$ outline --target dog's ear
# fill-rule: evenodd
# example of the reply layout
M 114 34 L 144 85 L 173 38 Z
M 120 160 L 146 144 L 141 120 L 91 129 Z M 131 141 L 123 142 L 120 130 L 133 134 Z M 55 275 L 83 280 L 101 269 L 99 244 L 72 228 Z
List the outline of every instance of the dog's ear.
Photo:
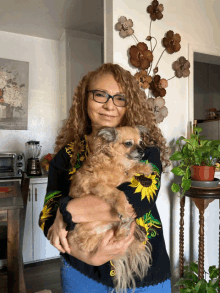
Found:
M 149 134 L 149 132 L 147 128 L 141 125 L 137 125 L 136 127 L 139 131 L 141 137 L 143 134 L 147 135 L 145 134 Z
M 106 141 L 110 143 L 111 142 L 117 141 L 118 135 L 118 133 L 116 129 L 112 127 L 105 127 L 107 128 L 102 128 L 102 129 L 98 131 L 97 136 L 100 137 L 104 138 Z

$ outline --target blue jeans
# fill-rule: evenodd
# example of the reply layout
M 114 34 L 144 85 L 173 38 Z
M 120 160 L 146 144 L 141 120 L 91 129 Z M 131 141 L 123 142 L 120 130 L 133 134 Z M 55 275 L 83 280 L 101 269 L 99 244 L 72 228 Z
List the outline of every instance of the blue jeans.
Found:
M 61 256 L 61 265 L 60 269 L 61 277 L 61 282 L 63 293 L 89 293 L 87 292 L 96 293 L 115 293 L 115 290 L 95 281 L 92 279 L 84 275 L 75 269 Z M 171 293 L 171 283 L 169 279 L 164 282 L 154 286 L 150 286 L 143 288 L 136 288 L 135 293 L 146 293 L 144 292 L 151 293 Z M 129 289 L 128 288 L 127 293 L 131 293 L 133 289 Z

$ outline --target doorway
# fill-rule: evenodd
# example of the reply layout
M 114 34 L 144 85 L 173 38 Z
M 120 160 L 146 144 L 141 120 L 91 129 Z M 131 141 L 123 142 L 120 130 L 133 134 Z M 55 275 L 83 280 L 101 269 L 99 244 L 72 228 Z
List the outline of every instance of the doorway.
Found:
M 194 119 L 197 120 L 197 125 L 203 129 L 200 135 L 204 135 L 207 139 L 212 140 L 220 140 L 220 76 L 220 57 L 196 52 L 194 52 Z
M 188 59 L 191 65 L 190 69 L 191 73 L 189 76 L 188 99 L 188 108 L 187 131 L 187 138 L 190 138 L 190 133 L 192 132 L 192 128 L 194 119 L 199 118 L 198 120 L 206 120 L 205 112 L 206 114 L 206 107 L 209 107 L 209 105 L 218 104 L 213 101 L 218 99 L 214 98 L 213 100 L 212 92 L 209 92 L 209 90 L 204 90 L 202 95 L 202 90 L 199 91 L 200 98 L 202 97 L 206 102 L 204 106 L 203 102 L 198 105 L 198 101 L 196 100 L 198 96 L 194 91 L 195 80 L 199 79 L 197 76 L 195 79 L 195 72 L 199 73 L 199 66 L 202 67 L 201 63 L 205 63 L 203 67 L 207 69 L 207 76 L 210 75 L 210 70 L 216 70 L 216 66 L 220 66 L 220 48 L 216 47 L 208 48 L 209 47 L 204 47 L 198 44 L 189 44 L 189 57 Z M 203 116 L 198 117 L 194 117 L 198 112 L 199 105 L 201 105 L 201 112 L 205 111 L 204 112 L 203 119 L 199 119 Z M 210 83 L 207 79 L 207 86 L 206 88 L 210 87 Z M 200 85 L 204 88 L 204 84 Z M 220 78 L 220 72 L 219 74 L 219 80 Z M 211 97 L 208 100 L 207 97 Z M 220 79 L 219 82 L 220 85 Z M 219 98 L 220 101 L 220 95 Z
M 219 108 L 216 110 L 220 110 L 220 49 L 217 47 L 210 48 L 195 44 L 189 44 L 189 54 L 188 59 L 191 65 L 189 78 L 188 91 L 188 103 L 187 138 L 190 138 L 194 119 L 198 120 L 197 126 L 201 126 L 203 124 L 202 128 L 205 129 L 204 126 L 208 117 L 208 112 L 206 111 L 210 108 Z M 205 234 L 205 254 L 204 258 L 205 262 L 205 271 L 207 272 L 209 266 L 214 265 L 218 266 L 218 246 L 219 224 L 219 203 L 215 200 L 209 205 L 204 214 L 205 220 L 204 228 Z M 198 237 L 199 217 L 199 213 L 194 203 L 190 202 L 190 261 L 198 261 Z M 220 133 L 212 128 L 212 133 Z M 206 132 L 209 136 L 210 129 Z M 208 275 L 204 277 L 207 279 Z M 215 137 L 214 139 L 219 139 Z

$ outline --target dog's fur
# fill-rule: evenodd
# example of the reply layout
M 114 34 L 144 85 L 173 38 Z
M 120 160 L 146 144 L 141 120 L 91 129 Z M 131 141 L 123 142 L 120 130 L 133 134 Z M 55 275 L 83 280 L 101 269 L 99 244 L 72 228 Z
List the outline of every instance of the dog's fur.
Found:
M 140 126 L 135 128 L 130 127 L 106 128 L 99 130 L 93 141 L 93 154 L 90 154 L 82 167 L 77 171 L 72 180 L 69 195 L 74 198 L 80 197 L 93 194 L 102 198 L 114 208 L 115 208 L 121 217 L 121 221 L 115 222 L 109 222 L 99 221 L 88 223 L 76 224 L 74 231 L 69 232 L 67 237 L 69 244 L 73 239 L 83 251 L 95 251 L 108 230 L 114 228 L 117 239 L 121 239 L 127 235 L 133 220 L 128 214 L 125 208 L 127 200 L 124 193 L 116 188 L 124 182 L 128 182 L 136 173 L 148 175 L 152 172 L 151 164 L 144 164 L 140 162 L 144 154 L 141 144 L 141 137 L 142 133 L 147 131 L 144 127 Z M 135 288 L 135 275 L 141 279 L 146 275 L 151 259 L 151 246 L 146 237 L 146 233 L 136 224 L 135 233 L 135 239 L 130 245 L 123 256 L 115 258 L 112 261 L 117 274 L 113 277 L 116 292 L 126 292 L 126 288 L 131 287 Z M 146 245 L 142 243 L 146 239 Z

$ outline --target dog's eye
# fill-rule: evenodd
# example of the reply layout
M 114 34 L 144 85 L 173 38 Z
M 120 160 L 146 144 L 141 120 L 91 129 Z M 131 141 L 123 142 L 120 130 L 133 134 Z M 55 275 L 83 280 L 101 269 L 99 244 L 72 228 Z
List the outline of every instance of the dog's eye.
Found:
M 127 141 L 129 142 L 125 142 L 124 145 L 127 147 L 132 147 L 132 145 L 133 145 L 131 141 Z

